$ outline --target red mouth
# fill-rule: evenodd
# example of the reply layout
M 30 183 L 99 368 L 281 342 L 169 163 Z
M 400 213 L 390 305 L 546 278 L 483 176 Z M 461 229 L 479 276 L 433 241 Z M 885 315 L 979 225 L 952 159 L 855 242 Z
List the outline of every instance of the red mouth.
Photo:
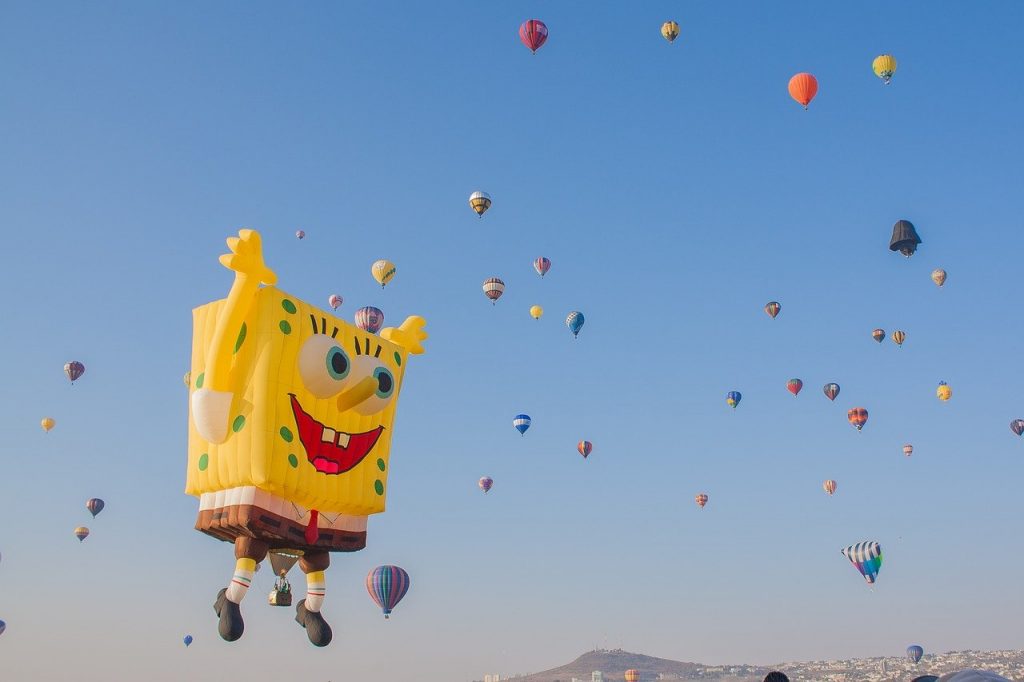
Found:
M 361 462 L 375 445 L 384 429 L 382 425 L 371 431 L 355 434 L 337 432 L 317 421 L 304 411 L 294 394 L 289 394 L 292 408 L 300 438 L 310 462 L 318 472 L 329 474 L 340 474 L 349 471 Z

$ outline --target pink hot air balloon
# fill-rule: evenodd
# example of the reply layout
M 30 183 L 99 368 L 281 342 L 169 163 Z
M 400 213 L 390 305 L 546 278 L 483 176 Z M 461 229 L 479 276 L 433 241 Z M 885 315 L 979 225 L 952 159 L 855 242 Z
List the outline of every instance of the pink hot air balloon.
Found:
M 338 294 L 333 294 L 329 296 L 328 302 L 334 311 L 335 310 L 342 305 L 344 300 L 342 296 Z
M 545 257 L 538 257 L 533 264 L 535 271 L 543 278 L 551 268 L 551 260 Z
M 519 35 L 522 42 L 526 46 L 535 54 L 538 49 L 546 42 L 548 35 L 548 30 L 546 26 L 542 21 L 535 19 L 529 19 L 520 26 Z
M 357 310 L 354 317 L 356 326 L 365 331 L 376 333 L 380 330 L 384 322 L 384 313 L 379 309 L 371 306 L 367 306 Z
M 490 476 L 485 476 L 479 479 L 478 484 L 479 488 L 486 494 L 492 488 L 493 484 L 493 480 Z

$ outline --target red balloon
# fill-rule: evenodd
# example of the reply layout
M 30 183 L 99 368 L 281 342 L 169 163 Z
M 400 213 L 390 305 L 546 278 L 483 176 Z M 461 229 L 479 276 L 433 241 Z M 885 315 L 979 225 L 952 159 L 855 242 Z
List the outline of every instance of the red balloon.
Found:
M 519 35 L 522 42 L 534 53 L 546 42 L 548 35 L 548 30 L 546 26 L 541 20 L 531 19 L 526 21 L 520 26 Z
M 803 383 L 801 379 L 796 378 L 788 381 L 787 384 L 787 388 L 793 395 L 797 395 L 803 387 Z

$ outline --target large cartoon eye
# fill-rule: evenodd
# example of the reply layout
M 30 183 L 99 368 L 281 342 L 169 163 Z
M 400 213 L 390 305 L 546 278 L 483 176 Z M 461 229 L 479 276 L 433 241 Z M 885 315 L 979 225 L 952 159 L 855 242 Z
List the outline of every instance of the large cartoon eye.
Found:
M 354 373 L 361 377 L 372 377 L 376 382 L 376 390 L 370 397 L 352 408 L 356 412 L 365 415 L 370 415 L 381 411 L 387 407 L 396 392 L 396 380 L 392 371 L 382 364 L 379 359 L 367 356 L 357 357 L 355 362 L 356 366 Z
M 346 351 L 333 339 L 328 336 L 319 334 L 311 337 L 305 342 L 298 355 L 299 370 L 304 384 L 309 391 L 318 398 L 327 398 L 337 394 L 351 384 L 352 370 L 352 363 Z

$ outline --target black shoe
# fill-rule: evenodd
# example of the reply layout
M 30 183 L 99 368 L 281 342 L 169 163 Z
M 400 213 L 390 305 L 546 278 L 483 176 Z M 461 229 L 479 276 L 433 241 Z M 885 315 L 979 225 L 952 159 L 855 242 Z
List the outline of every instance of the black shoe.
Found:
M 217 599 L 214 605 L 214 609 L 219 618 L 218 632 L 225 641 L 236 641 L 242 636 L 244 629 L 244 623 L 241 615 L 240 606 L 226 598 L 226 588 L 222 588 L 218 593 Z
M 321 613 L 307 610 L 305 606 L 305 598 L 296 605 L 296 615 L 295 620 L 306 629 L 308 638 L 312 644 L 318 647 L 323 647 L 328 645 L 332 640 L 333 635 L 331 627 L 324 619 Z

